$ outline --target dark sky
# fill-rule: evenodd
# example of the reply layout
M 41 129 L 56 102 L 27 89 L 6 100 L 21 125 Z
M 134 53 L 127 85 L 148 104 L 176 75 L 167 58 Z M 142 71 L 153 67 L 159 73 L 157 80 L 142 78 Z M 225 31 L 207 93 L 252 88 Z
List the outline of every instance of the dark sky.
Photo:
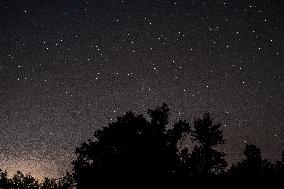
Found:
M 56 177 L 61 176 L 69 166 L 76 146 L 93 135 L 94 131 L 112 121 L 118 116 L 129 110 L 142 114 L 149 108 L 154 108 L 166 102 L 171 110 L 171 120 L 186 119 L 190 121 L 208 111 L 222 124 L 227 141 L 224 150 L 228 153 L 227 160 L 232 162 L 242 158 L 242 152 L 246 143 L 254 143 L 262 149 L 264 157 L 275 160 L 280 157 L 280 152 L 284 146 L 284 64 L 284 0 L 226 0 L 220 1 L 200 0 L 95 0 L 91 1 L 77 0 L 0 0 L 0 167 L 13 171 L 17 169 L 40 177 L 44 175 Z

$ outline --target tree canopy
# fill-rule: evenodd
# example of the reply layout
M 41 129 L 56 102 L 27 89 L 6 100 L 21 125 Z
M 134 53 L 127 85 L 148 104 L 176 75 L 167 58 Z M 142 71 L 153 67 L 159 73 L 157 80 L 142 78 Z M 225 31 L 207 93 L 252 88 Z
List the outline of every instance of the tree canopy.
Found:
M 141 115 L 135 115 L 131 112 L 127 112 L 123 117 L 118 117 L 116 122 L 111 123 L 107 126 L 95 133 L 95 140 L 89 140 L 81 145 L 76 151 L 77 155 L 77 159 L 73 162 L 75 174 L 75 179 L 79 188 L 84 188 L 85 184 L 90 185 L 91 182 L 105 178 L 115 178 L 120 177 L 136 179 L 147 178 L 149 179 L 157 177 L 166 179 L 176 176 L 181 164 L 179 153 L 178 144 L 190 131 L 189 123 L 182 121 L 173 124 L 172 127 L 168 128 L 168 114 L 169 110 L 166 104 L 162 104 L 164 105 L 153 110 L 149 110 L 150 121 Z
M 116 121 L 111 123 L 104 127 L 95 131 L 93 139 L 89 139 L 76 148 L 76 158 L 72 163 L 73 169 L 71 173 L 67 172 L 65 176 L 59 179 L 46 178 L 41 182 L 29 174 L 25 175 L 19 171 L 12 177 L 8 177 L 7 172 L 0 169 L 0 188 L 9 189 L 72 189 L 75 187 L 79 189 L 92 188 L 96 187 L 100 181 L 119 179 L 123 181 L 150 181 L 153 179 L 163 181 L 171 180 L 179 178 L 189 179 L 193 176 L 244 176 L 248 177 L 255 176 L 284 176 L 284 149 L 282 153 L 282 159 L 274 163 L 266 159 L 262 158 L 261 150 L 253 144 L 246 145 L 244 151 L 245 159 L 236 163 L 229 167 L 225 159 L 225 153 L 219 150 L 219 146 L 225 143 L 220 123 L 215 123 L 209 113 L 205 113 L 203 117 L 195 119 L 192 124 L 184 120 L 180 120 L 176 122 L 169 121 L 169 109 L 166 103 L 161 106 L 153 110 L 149 109 L 145 118 L 143 115 L 136 115 L 132 112 L 126 112 L 122 117 L 118 117 Z M 192 143 L 193 148 L 187 146 L 188 143 Z

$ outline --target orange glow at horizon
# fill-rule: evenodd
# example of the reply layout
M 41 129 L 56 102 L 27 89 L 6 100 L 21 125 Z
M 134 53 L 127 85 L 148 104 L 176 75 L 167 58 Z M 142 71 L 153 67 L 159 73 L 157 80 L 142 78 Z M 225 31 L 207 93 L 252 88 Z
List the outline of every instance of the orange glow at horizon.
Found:
M 38 159 L 31 160 L 15 159 L 17 160 L 13 160 L 5 162 L 6 165 L 3 168 L 2 166 L 3 170 L 7 170 L 9 178 L 16 174 L 17 171 L 19 171 L 23 173 L 25 175 L 29 174 L 39 181 L 42 181 L 45 177 L 54 178 L 58 178 L 59 176 L 58 171 L 56 171 L 57 166 L 54 162 L 44 161 L 36 160 Z

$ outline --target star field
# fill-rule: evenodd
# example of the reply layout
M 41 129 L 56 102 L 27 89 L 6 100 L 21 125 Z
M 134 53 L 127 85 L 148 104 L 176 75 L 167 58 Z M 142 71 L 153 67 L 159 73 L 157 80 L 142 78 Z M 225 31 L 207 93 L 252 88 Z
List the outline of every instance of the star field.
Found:
M 148 108 L 153 108 L 166 102 L 171 110 L 171 120 L 186 119 L 191 121 L 208 110 L 223 126 L 226 142 L 225 149 L 229 163 L 242 158 L 242 151 L 246 143 L 254 143 L 262 149 L 264 156 L 274 160 L 279 157 L 284 145 L 283 119 L 284 75 L 283 57 L 284 43 L 284 15 L 284 1 L 252 0 L 245 1 L 235 0 L 212 1 L 182 0 L 171 1 L 167 0 L 107 0 L 103 1 L 65 0 L 55 1 L 1 0 L 0 5 L 0 153 L 0 167 L 15 171 L 14 162 L 23 162 L 22 172 L 27 171 L 40 175 L 59 177 L 69 168 L 76 146 L 93 135 L 94 131 L 112 121 L 127 111 L 132 110 L 136 113 L 145 113 Z M 46 170 L 51 165 L 52 169 Z

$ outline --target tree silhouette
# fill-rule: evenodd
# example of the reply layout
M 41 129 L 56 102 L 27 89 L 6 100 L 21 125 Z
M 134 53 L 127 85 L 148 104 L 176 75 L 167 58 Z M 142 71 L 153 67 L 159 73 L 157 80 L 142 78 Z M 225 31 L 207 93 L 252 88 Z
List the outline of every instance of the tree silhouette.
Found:
M 279 176 L 282 175 L 280 176 L 284 176 L 284 151 L 283 149 L 282 154 L 281 161 L 277 161 L 275 165 L 275 170 Z
M 190 178 L 190 176 L 218 176 L 222 175 L 233 176 L 284 176 L 284 149 L 282 153 L 282 159 L 273 164 L 268 160 L 262 159 L 261 150 L 254 145 L 246 145 L 244 152 L 245 158 L 243 161 L 233 164 L 227 172 L 225 172 L 227 165 L 225 158 L 225 153 L 217 150 L 218 146 L 225 143 L 220 123 L 215 124 L 208 112 L 201 118 L 195 119 L 192 129 L 187 121 L 179 121 L 172 124 L 169 123 L 169 107 L 164 103 L 162 106 L 152 110 L 148 110 L 146 119 L 143 115 L 136 115 L 131 112 L 125 113 L 122 117 L 118 117 L 117 120 L 98 130 L 94 134 L 95 138 L 93 140 L 89 139 L 76 149 L 76 159 L 72 162 L 73 168 L 73 173 L 67 172 L 65 176 L 59 179 L 55 179 L 45 178 L 41 183 L 29 174 L 25 175 L 19 171 L 12 177 L 8 179 L 7 172 L 0 169 L 0 189 L 72 189 L 93 188 L 101 184 L 108 184 L 103 181 L 132 181 L 147 182 L 152 181 L 159 182 L 178 180 Z M 195 146 L 191 152 L 189 147 L 184 147 L 183 142 L 186 138 L 191 139 Z
M 30 174 L 24 175 L 22 172 L 18 171 L 17 172 L 12 178 L 8 178 L 7 175 L 8 175 L 6 171 L 4 173 L 0 168 L 0 189 L 73 189 L 75 184 L 72 176 L 68 171 L 65 176 L 57 180 L 56 179 L 52 179 L 45 177 L 43 181 L 41 183 L 32 176 Z
M 22 172 L 18 171 L 17 172 L 12 178 L 10 181 L 11 182 L 10 184 L 11 188 L 16 189 L 21 189 L 25 188 L 26 189 L 38 189 L 39 187 L 39 182 L 33 177 L 29 174 L 28 175 L 24 175 Z
M 57 182 L 58 188 L 59 189 L 70 189 L 74 188 L 75 184 L 75 182 L 73 176 L 73 175 L 68 172 L 66 172 L 65 176 L 59 179 L 58 184 Z
M 190 129 L 188 123 L 184 121 L 179 122 L 174 124 L 172 128 L 167 128 L 168 124 L 168 114 L 169 110 L 166 104 L 162 104 L 164 105 L 153 110 L 148 110 L 148 114 L 152 120 L 149 121 L 141 115 L 136 116 L 132 112 L 128 112 L 122 117 L 118 117 L 116 122 L 111 123 L 106 127 L 95 132 L 95 140 L 89 140 L 76 149 L 77 159 L 73 162 L 74 168 L 74 177 L 77 184 L 77 188 L 86 188 L 86 186 L 93 186 L 95 182 L 105 178 L 110 179 L 114 178 L 129 179 L 134 179 L 171 178 L 175 177 L 181 165 L 180 158 L 178 154 L 179 150 L 177 146 L 181 140 Z
M 220 128 L 220 123 L 213 124 L 213 120 L 207 112 L 202 119 L 196 119 L 194 122 L 194 128 L 191 132 L 192 140 L 198 143 L 198 145 L 194 147 L 189 159 L 189 164 L 190 174 L 194 176 L 209 176 L 223 173 L 227 165 L 225 158 L 225 153 L 217 151 L 215 148 L 217 145 L 224 144 L 224 141 L 222 131 Z
M 9 188 L 9 180 L 7 176 L 7 172 L 5 171 L 3 172 L 0 168 L 0 188 L 5 188 L 3 189 Z
M 284 149 L 282 152 L 282 157 L 281 161 L 282 159 L 281 163 L 281 167 L 280 171 L 282 174 L 283 176 L 284 174 Z
M 244 152 L 245 157 L 246 155 L 246 159 L 241 162 L 237 163 L 236 165 L 232 165 L 232 166 L 229 171 L 229 175 L 238 176 L 244 176 L 248 177 L 257 176 L 271 176 L 276 174 L 275 172 L 274 165 L 268 160 L 263 160 L 261 154 L 261 150 L 254 145 L 250 144 L 251 145 L 246 145 Z
M 43 182 L 42 183 L 40 188 L 43 189 L 57 189 L 59 188 L 57 182 L 56 184 L 56 180 L 54 179 L 52 179 L 45 177 Z

